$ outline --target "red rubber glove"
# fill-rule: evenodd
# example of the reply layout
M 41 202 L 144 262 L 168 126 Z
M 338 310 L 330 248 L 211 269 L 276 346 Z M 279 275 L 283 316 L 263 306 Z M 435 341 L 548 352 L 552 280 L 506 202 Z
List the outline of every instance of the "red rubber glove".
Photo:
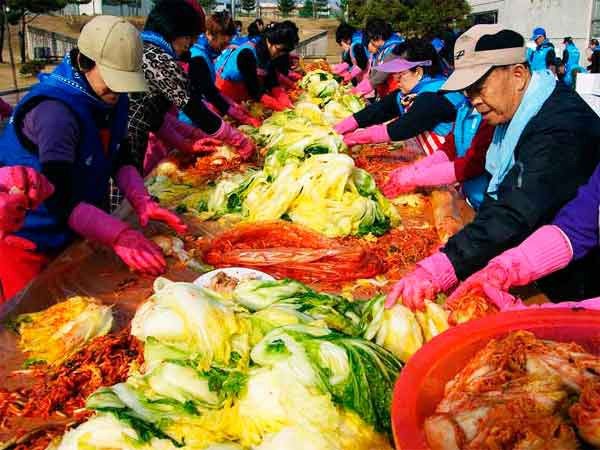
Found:
M 239 104 L 230 104 L 227 114 L 237 121 L 243 124 L 252 126 L 256 128 L 261 127 L 261 121 L 251 116 L 249 112 Z
M 287 75 L 288 78 L 294 82 L 297 82 L 302 79 L 302 75 L 294 71 L 289 71 Z
M 282 87 L 278 86 L 276 86 L 270 91 L 277 100 L 279 104 L 284 105 L 285 107 L 290 109 L 293 108 L 293 104 L 290 99 L 286 92 Z
M 165 223 L 179 234 L 183 234 L 187 231 L 187 227 L 179 217 L 175 214 L 162 207 L 157 203 L 152 200 L 137 169 L 132 166 L 124 166 L 118 172 L 116 178 L 117 185 L 137 213 L 141 225 L 145 227 L 151 219 Z
M 15 188 L 26 197 L 26 208 L 35 209 L 54 192 L 54 188 L 47 178 L 32 168 L 23 166 L 8 166 L 0 168 L 0 192 L 9 193 Z
M 267 108 L 276 111 L 282 111 L 286 109 L 286 105 L 284 105 L 280 104 L 278 100 L 274 97 L 271 96 L 267 94 L 263 94 L 260 99 L 260 103 Z
M 453 267 L 447 256 L 443 252 L 438 252 L 418 263 L 416 269 L 411 273 L 396 283 L 386 298 L 385 307 L 390 309 L 399 301 L 412 310 L 425 310 L 424 300 L 429 300 L 434 301 L 437 294 L 451 288 L 458 281 Z

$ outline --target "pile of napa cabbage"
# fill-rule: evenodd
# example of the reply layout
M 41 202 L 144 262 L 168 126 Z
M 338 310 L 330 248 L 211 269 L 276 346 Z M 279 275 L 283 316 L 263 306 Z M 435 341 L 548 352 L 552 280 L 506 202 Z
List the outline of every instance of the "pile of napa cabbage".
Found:
M 132 333 L 144 343 L 144 366 L 132 372 L 126 381 L 97 391 L 88 398 L 86 407 L 96 412 L 88 421 L 67 432 L 54 448 L 61 450 L 85 450 L 101 448 L 139 449 L 240 450 L 345 450 L 390 449 L 390 405 L 393 387 L 402 365 L 394 353 L 363 337 L 385 327 L 390 342 L 395 332 L 399 338 L 407 333 L 400 323 L 379 314 L 380 297 L 366 303 L 351 302 L 342 297 L 317 292 L 293 280 L 266 281 L 244 280 L 227 296 L 187 283 L 175 283 L 159 278 L 155 283 L 155 293 L 138 310 L 132 322 Z

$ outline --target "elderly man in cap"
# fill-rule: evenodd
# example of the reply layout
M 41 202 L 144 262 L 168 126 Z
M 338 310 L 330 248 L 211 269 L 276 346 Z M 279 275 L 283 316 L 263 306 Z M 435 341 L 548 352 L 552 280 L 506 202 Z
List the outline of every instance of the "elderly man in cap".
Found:
M 535 50 L 528 52 L 528 61 L 532 71 L 537 71 L 555 68 L 556 56 L 554 46 L 547 38 L 545 29 L 537 26 L 532 33 L 531 40 L 534 41 L 537 46 Z
M 486 158 L 486 167 L 490 180 L 485 198 L 473 222 L 467 225 L 438 252 L 418 263 L 416 269 L 393 287 L 385 304 L 390 308 L 397 300 L 414 309 L 423 307 L 424 299 L 433 299 L 437 293 L 451 290 L 456 284 L 487 264 L 490 259 L 520 242 L 540 226 L 549 223 L 561 207 L 575 196 L 578 188 L 587 181 L 599 161 L 600 120 L 581 98 L 556 81 L 550 71 L 532 72 L 526 61 L 524 39 L 517 33 L 497 25 L 476 25 L 457 40 L 455 47 L 455 71 L 441 89 L 452 91 L 463 91 L 488 123 L 496 127 Z M 599 277 L 585 276 L 591 260 L 585 259 L 556 274 L 561 280 L 553 283 L 549 278 L 544 286 L 552 299 L 593 297 L 597 292 L 583 289 L 574 277 L 580 276 L 589 282 Z

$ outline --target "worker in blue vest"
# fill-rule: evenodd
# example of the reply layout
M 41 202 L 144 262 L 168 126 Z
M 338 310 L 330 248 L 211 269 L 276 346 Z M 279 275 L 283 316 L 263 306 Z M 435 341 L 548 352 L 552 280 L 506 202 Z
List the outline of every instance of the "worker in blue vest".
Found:
M 369 69 L 369 64 L 370 54 L 364 42 L 364 37 L 363 32 L 344 22 L 338 26 L 336 33 L 336 42 L 344 50 L 342 56 L 342 62 L 332 66 L 332 72 L 337 75 L 342 76 L 345 82 L 349 82 L 353 80 L 360 82 Z
M 569 87 L 574 87 L 575 73 L 583 73 L 587 71 L 584 68 L 580 66 L 580 51 L 574 43 L 571 37 L 565 37 L 563 41 L 564 46 L 562 61 L 564 65 L 564 76 L 562 81 Z
M 556 56 L 554 46 L 547 38 L 545 28 L 537 27 L 533 31 L 531 39 L 536 43 L 536 49 L 529 52 L 528 57 L 528 61 L 532 71 L 537 71 L 549 69 L 555 69 L 555 62 Z
M 77 45 L 51 73 L 40 76 L 40 81 L 17 106 L 9 124 L 0 138 L 0 166 L 28 166 L 44 175 L 54 185 L 54 193 L 34 209 L 27 210 L 23 227 L 15 233 L 19 241 L 0 241 L 0 281 L 8 298 L 20 290 L 78 235 L 110 247 L 130 268 L 156 276 L 165 270 L 166 264 L 160 249 L 128 224 L 105 212 L 111 177 L 132 206 L 144 227 L 150 219 L 163 221 L 182 234 L 187 228 L 177 216 L 161 207 L 151 198 L 138 171 L 132 164 L 134 159 L 128 137 L 128 93 L 144 91 L 147 87 L 142 68 L 142 43 L 137 29 L 121 17 L 97 16 L 82 28 Z

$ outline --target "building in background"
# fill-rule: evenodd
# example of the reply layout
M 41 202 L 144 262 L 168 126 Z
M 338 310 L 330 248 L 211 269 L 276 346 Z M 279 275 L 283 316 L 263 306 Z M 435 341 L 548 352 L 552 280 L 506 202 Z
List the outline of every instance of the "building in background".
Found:
M 574 42 L 582 51 L 587 47 L 590 38 L 600 36 L 600 0 L 469 0 L 472 10 L 472 17 L 475 23 L 499 23 L 519 32 L 528 39 L 535 27 L 541 26 L 547 31 L 548 37 L 557 49 L 557 54 L 561 54 L 564 47 L 562 43 L 564 37 L 571 36 Z

